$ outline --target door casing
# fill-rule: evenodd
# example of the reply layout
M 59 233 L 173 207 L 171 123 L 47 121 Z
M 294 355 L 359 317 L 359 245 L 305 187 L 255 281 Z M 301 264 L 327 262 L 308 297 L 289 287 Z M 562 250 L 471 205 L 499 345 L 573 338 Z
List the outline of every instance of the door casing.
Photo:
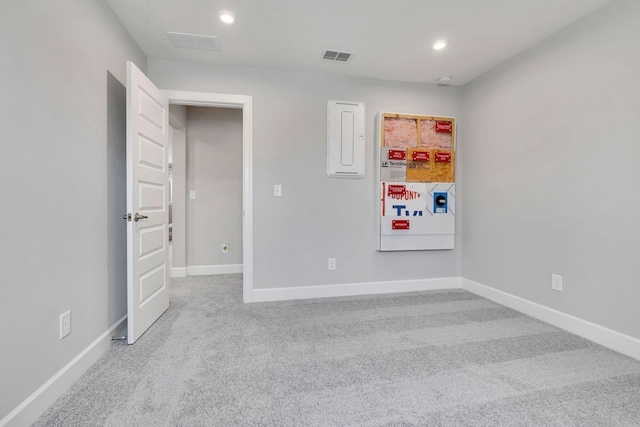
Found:
M 171 105 L 178 105 L 210 107 L 242 109 L 243 151 L 243 302 L 253 302 L 253 131 L 253 117 L 252 96 L 172 90 L 162 90 Z

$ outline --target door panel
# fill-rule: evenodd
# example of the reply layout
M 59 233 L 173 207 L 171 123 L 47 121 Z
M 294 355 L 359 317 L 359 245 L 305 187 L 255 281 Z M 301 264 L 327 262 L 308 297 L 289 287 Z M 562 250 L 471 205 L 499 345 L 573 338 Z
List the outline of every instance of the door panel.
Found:
M 132 219 L 127 223 L 128 287 L 128 341 L 131 345 L 156 321 L 169 306 L 168 208 L 168 100 L 132 62 L 127 62 L 127 207 Z
M 140 230 L 139 236 L 140 240 L 139 249 L 139 257 L 142 258 L 154 255 L 159 251 L 165 250 L 165 244 L 167 239 L 164 226 L 158 226 L 156 227 L 152 227 Z
M 159 171 L 164 172 L 164 167 L 163 163 L 165 158 L 165 148 L 150 140 L 141 137 L 140 144 L 139 162 L 141 166 L 145 166 Z

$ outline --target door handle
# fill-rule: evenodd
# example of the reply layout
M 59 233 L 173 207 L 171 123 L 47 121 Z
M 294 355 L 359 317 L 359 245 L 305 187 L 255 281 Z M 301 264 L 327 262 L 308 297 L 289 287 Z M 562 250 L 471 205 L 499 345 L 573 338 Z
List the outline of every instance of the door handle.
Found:
M 134 219 L 136 222 L 142 219 L 146 219 L 149 217 L 145 215 L 140 215 L 140 214 L 136 212 Z

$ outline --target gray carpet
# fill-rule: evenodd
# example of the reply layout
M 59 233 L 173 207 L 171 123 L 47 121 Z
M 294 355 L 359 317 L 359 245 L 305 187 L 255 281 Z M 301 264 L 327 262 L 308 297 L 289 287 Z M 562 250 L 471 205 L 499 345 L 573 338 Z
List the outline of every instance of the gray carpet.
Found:
M 134 346 L 117 343 L 62 397 L 34 425 L 39 426 L 557 426 L 640 426 L 640 363 L 578 337 L 462 290 L 425 292 L 274 303 L 243 304 L 241 275 L 192 277 L 173 281 L 171 307 Z

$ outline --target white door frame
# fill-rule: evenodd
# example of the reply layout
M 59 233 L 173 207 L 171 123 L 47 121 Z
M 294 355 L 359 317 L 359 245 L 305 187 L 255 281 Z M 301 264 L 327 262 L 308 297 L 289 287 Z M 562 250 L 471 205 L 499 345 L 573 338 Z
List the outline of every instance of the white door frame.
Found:
M 252 119 L 253 113 L 252 96 L 198 92 L 171 90 L 162 90 L 169 100 L 169 104 L 208 107 L 216 107 L 242 109 L 243 149 L 243 302 L 252 302 L 253 288 L 253 160 L 253 126 Z

